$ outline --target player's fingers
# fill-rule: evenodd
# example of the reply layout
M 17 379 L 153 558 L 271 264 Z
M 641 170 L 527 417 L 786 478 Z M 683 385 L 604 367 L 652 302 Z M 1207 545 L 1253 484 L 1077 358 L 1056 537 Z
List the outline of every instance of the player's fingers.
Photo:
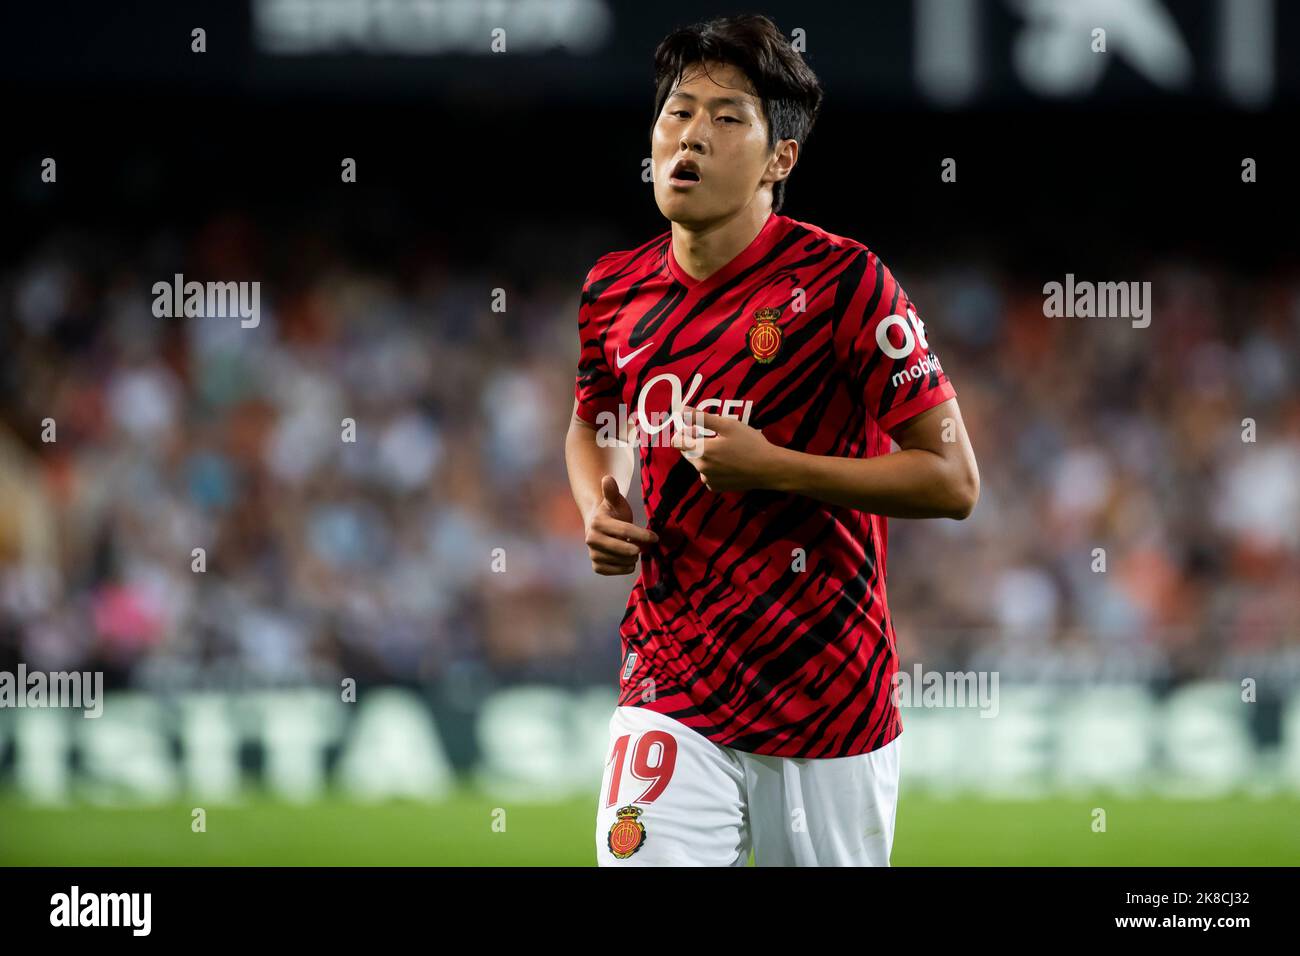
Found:
M 636 561 L 626 562 L 617 562 L 606 559 L 592 558 L 593 569 L 596 573 L 604 575 L 620 575 L 634 572 L 637 566 Z
M 671 446 L 679 450 L 685 458 L 694 464 L 701 456 L 704 450 L 700 440 L 690 431 L 685 432 L 677 431 L 670 440 Z
M 693 446 L 676 446 L 686 460 L 698 469 L 702 467 L 703 463 L 703 456 L 704 452 L 702 447 L 697 444 Z
M 654 532 L 630 522 L 623 521 L 607 515 L 597 515 L 591 523 L 590 532 L 606 536 L 623 541 L 644 545 L 655 544 L 658 540 L 658 535 Z
M 659 536 L 649 529 L 606 514 L 598 514 L 591 522 L 591 530 L 637 544 L 653 544 L 659 540 Z
M 605 520 L 630 524 L 634 516 L 631 507 L 626 503 L 618 507 L 611 507 L 607 501 L 602 501 L 592 521 Z
M 586 543 L 593 558 L 598 556 L 616 559 L 623 559 L 634 558 L 640 554 L 640 549 L 637 545 L 623 539 L 597 533 L 587 535 Z
M 607 553 L 591 549 L 589 556 L 593 564 L 600 564 L 615 568 L 635 567 L 640 558 L 639 554 L 629 555 L 625 554 Z
M 714 413 L 704 412 L 690 406 L 683 406 L 683 420 L 689 424 L 695 426 L 694 434 L 698 437 L 714 437 L 730 426 L 726 424 L 719 425 L 724 422 L 729 423 L 735 420 Z
M 620 490 L 616 479 L 613 476 L 607 475 L 602 476 L 602 493 L 605 501 L 612 506 L 618 506 L 626 501 Z

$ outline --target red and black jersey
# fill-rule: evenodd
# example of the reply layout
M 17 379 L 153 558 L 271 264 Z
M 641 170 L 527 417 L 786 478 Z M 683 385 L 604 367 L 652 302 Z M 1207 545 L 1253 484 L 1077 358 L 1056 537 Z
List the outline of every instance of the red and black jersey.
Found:
M 684 404 L 741 419 L 779 445 L 818 455 L 861 458 L 889 453 L 891 429 L 954 395 L 912 304 L 884 264 L 865 245 L 774 213 L 742 253 L 701 282 L 684 273 L 673 257 L 670 231 L 633 250 L 604 255 L 586 277 L 579 308 L 580 356 L 576 383 L 577 415 L 615 440 L 622 416 L 640 448 L 643 501 L 658 544 L 647 547 L 621 626 L 623 661 L 619 704 L 663 712 L 722 745 L 757 754 L 796 757 L 841 757 L 877 750 L 902 732 L 892 689 L 897 666 L 895 635 L 886 600 L 886 519 L 800 495 L 771 491 L 713 492 L 702 483 L 696 468 L 669 444 Z

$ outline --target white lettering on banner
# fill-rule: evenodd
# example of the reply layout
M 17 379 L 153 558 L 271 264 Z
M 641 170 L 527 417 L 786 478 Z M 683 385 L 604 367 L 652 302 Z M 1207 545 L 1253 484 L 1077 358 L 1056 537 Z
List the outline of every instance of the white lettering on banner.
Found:
M 181 788 L 206 805 L 238 801 L 254 791 L 298 802 L 335 793 L 372 800 L 394 796 L 436 800 L 458 785 L 433 708 L 417 691 L 375 687 L 333 719 L 320 718 L 338 703 L 332 687 L 234 693 L 201 690 L 164 697 L 134 692 L 108 693 L 102 720 L 84 721 L 76 710 L 0 709 L 0 788 L 41 805 L 77 799 L 123 805 L 158 805 L 175 799 Z M 1277 738 L 1262 743 L 1252 733 L 1235 681 L 1189 683 L 1162 698 L 1141 682 L 1075 687 L 1007 682 L 983 696 L 969 685 L 942 707 L 913 706 L 904 713 L 908 758 L 902 769 L 909 786 L 928 792 L 1039 795 L 1098 791 L 1201 798 L 1235 792 L 1300 795 L 1300 690 L 1285 698 Z M 495 797 L 536 800 L 565 799 L 592 791 L 599 781 L 616 694 L 605 687 L 576 692 L 551 686 L 525 686 L 494 692 L 480 706 L 469 731 L 476 762 L 460 769 Z M 242 768 L 232 754 L 250 747 L 263 758 Z M 290 716 L 295 711 L 321 726 L 309 732 Z

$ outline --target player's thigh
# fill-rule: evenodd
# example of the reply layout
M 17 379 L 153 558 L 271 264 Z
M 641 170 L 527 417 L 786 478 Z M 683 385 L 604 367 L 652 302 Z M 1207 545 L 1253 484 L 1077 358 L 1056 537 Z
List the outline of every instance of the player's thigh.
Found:
M 695 731 L 669 717 L 638 707 L 617 707 L 610 721 L 610 744 L 598 799 L 595 839 L 599 866 L 689 865 L 722 866 L 746 864 L 749 846 L 743 787 L 744 773 L 736 758 Z
M 826 759 L 781 758 L 744 755 L 755 862 L 758 866 L 888 866 L 892 849 L 898 793 L 900 737 L 868 754 Z

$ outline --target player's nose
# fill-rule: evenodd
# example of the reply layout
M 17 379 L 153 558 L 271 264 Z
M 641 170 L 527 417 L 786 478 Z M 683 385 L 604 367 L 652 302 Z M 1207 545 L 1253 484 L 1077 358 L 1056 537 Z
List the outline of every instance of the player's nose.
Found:
M 707 132 L 709 127 L 702 111 L 698 111 L 684 129 L 679 144 L 679 152 L 694 153 L 701 153 L 706 151 L 708 145 Z

